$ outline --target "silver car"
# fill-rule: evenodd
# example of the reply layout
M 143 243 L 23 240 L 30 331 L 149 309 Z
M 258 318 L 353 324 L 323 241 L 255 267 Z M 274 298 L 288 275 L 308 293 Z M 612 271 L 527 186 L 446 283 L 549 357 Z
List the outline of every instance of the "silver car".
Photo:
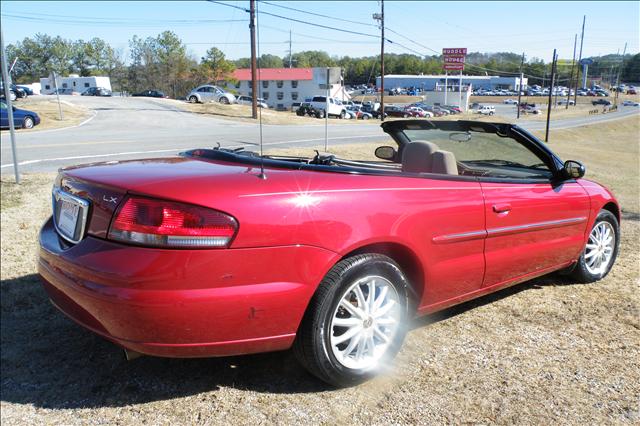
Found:
M 242 95 L 237 98 L 237 103 L 243 105 L 252 105 L 252 97 Z M 257 106 L 263 108 L 268 108 L 267 104 L 263 98 L 257 98 Z
M 187 100 L 192 103 L 217 102 L 225 104 L 231 104 L 236 103 L 236 96 L 228 92 L 217 86 L 211 85 L 201 85 L 191 91 L 187 96 Z

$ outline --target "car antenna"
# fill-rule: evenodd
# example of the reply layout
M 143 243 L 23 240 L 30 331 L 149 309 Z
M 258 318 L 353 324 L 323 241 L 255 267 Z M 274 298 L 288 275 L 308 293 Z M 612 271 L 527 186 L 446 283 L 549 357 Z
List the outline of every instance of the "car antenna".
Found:
M 266 179 L 267 177 L 264 171 L 263 141 L 262 111 L 263 107 L 259 106 L 259 136 L 260 158 L 260 174 L 257 176 L 261 179 Z M 255 2 L 256 13 L 255 14 L 256 25 L 257 39 L 257 57 L 260 58 L 260 30 L 259 23 L 258 2 Z M 257 98 L 258 89 L 261 83 L 261 68 L 259 60 L 258 63 L 258 76 L 257 87 L 253 87 L 253 94 L 254 98 Z

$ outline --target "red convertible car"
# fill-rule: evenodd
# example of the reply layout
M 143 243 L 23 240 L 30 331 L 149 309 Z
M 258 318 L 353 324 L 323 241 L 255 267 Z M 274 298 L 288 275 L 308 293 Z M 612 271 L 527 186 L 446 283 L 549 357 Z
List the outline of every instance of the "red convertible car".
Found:
M 586 169 L 577 161 L 562 161 L 545 145 L 516 125 L 466 121 L 397 120 L 382 124 L 391 144 L 372 147 L 370 161 L 319 153 L 305 157 L 260 156 L 253 152 L 217 148 L 192 150 L 173 158 L 91 164 L 62 169 L 53 186 L 53 213 L 40 232 L 39 272 L 52 303 L 77 323 L 124 348 L 128 353 L 170 357 L 208 357 L 293 349 L 298 359 L 317 377 L 336 386 L 352 386 L 376 374 L 400 350 L 411 317 L 424 315 L 550 272 L 561 271 L 584 283 L 603 279 L 615 262 L 620 240 L 620 211 L 614 196 L 599 184 L 582 178 Z

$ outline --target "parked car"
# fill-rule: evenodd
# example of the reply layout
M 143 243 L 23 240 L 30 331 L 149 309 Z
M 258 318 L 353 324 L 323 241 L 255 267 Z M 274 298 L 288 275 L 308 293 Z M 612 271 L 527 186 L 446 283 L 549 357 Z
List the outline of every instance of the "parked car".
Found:
M 11 84 L 10 88 L 15 92 L 16 96 L 17 99 L 26 98 L 28 97 L 28 92 L 22 88 L 15 85 L 16 84 Z
M 55 89 L 51 91 L 51 95 L 57 95 L 55 94 L 64 95 L 78 96 L 82 94 L 81 93 L 74 90 L 75 89 L 69 88 L 58 88 L 60 89 Z
M 542 113 L 542 112 L 541 108 L 537 105 L 524 102 L 520 104 L 520 111 L 523 113 L 528 114 L 532 114 L 537 115 Z
M 405 118 L 414 117 L 415 115 L 413 112 L 397 106 L 389 105 L 391 106 L 385 106 L 384 109 L 385 115 L 391 117 L 400 117 Z
M 612 105 L 612 102 L 608 100 L 604 99 L 596 99 L 598 100 L 593 100 L 592 103 L 593 106 L 601 105 L 608 106 Z
M 243 105 L 252 105 L 253 102 L 252 97 L 242 95 L 237 97 L 237 103 Z M 263 98 L 257 98 L 257 106 L 263 108 L 268 108 L 267 104 Z
M 112 95 L 112 91 L 108 89 L 101 87 L 90 87 L 81 94 L 83 96 L 92 96 L 111 97 Z
M 324 110 L 320 111 L 315 109 L 311 104 L 311 102 L 303 102 L 300 106 L 296 111 L 296 116 L 305 116 L 307 115 L 311 117 L 321 118 L 325 118 Z
M 11 101 L 15 101 L 17 99 L 17 95 L 15 91 L 13 89 L 9 88 L 9 93 L 10 99 Z M 0 83 L 0 99 L 4 100 L 5 98 L 5 93 L 4 88 L 1 82 Z
M 601 89 L 597 89 L 593 92 L 595 92 L 595 96 L 606 97 L 610 96 L 610 94 L 608 91 Z
M 636 106 L 636 107 L 640 105 L 640 103 L 634 101 L 628 100 L 624 100 L 622 104 L 624 106 Z
M 17 88 L 22 90 L 29 96 L 33 96 L 34 94 L 33 90 L 30 88 L 26 86 L 22 86 L 18 85 Z
M 291 111 L 294 112 L 296 112 L 299 108 L 301 106 L 301 102 L 293 102 L 291 107 Z
M 506 99 L 502 102 L 505 104 L 512 105 L 517 105 L 518 101 L 514 99 L 508 98 L 510 99 Z
M 347 107 L 348 111 L 354 112 L 356 116 L 356 119 L 368 120 L 374 117 L 370 112 L 365 112 L 361 105 L 354 105 Z
M 187 100 L 192 103 L 217 102 L 224 104 L 231 104 L 236 103 L 236 96 L 229 92 L 228 92 L 217 86 L 211 85 L 201 85 L 192 90 L 187 96 Z
M 567 99 L 562 99 L 558 100 L 558 105 L 566 105 L 567 103 Z M 574 100 L 570 99 L 569 98 L 568 104 L 571 105 L 575 105 L 575 104 Z
M 414 117 L 425 118 L 430 118 L 434 116 L 433 112 L 428 111 L 422 108 L 422 107 L 415 106 L 411 106 L 407 108 L 406 109 L 411 112 Z
M 87 329 L 126 349 L 129 355 L 143 354 L 166 357 L 223 356 L 292 349 L 295 356 L 314 376 L 335 386 L 351 386 L 377 375 L 399 352 L 412 319 L 556 271 L 562 271 L 578 282 L 594 282 L 606 277 L 615 263 L 620 241 L 620 207 L 609 189 L 584 179 L 585 167 L 577 161 L 563 161 L 543 143 L 515 125 L 472 121 L 397 120 L 385 122 L 381 127 L 394 142 L 374 150 L 379 161 L 346 158 L 319 152 L 300 157 L 278 157 L 222 148 L 189 150 L 176 157 L 100 163 L 62 168 L 53 184 L 53 216 L 40 228 L 38 270 L 52 305 Z M 488 319 L 485 326 L 497 326 Z
M 40 116 L 35 112 L 23 109 L 19 109 L 12 105 L 13 113 L 14 125 L 16 128 L 31 129 L 40 123 Z M 0 128 L 4 129 L 9 128 L 9 124 L 8 105 L 3 99 L 0 103 Z
M 143 91 L 135 93 L 134 93 L 130 96 L 137 97 L 143 97 L 164 98 L 169 98 L 163 92 L 155 90 L 143 90 Z
M 629 88 L 626 93 L 630 95 L 634 95 L 638 94 L 637 89 L 633 88 Z
M 346 114 L 346 106 L 342 104 L 340 100 L 336 98 L 329 97 L 327 102 L 327 96 L 314 96 L 311 101 L 311 105 L 323 118 L 326 110 L 329 117 L 345 118 Z
M 478 113 L 484 115 L 494 115 L 495 113 L 495 108 L 494 106 L 484 105 L 477 109 L 477 111 Z

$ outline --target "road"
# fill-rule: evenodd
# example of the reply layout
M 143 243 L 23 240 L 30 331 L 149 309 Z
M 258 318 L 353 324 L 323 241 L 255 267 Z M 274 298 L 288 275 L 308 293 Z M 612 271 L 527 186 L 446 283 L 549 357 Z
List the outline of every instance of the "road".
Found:
M 73 98 L 72 102 L 83 105 L 95 112 L 95 117 L 79 127 L 63 129 L 36 131 L 17 134 L 18 162 L 24 172 L 48 172 L 57 170 L 61 166 L 95 161 L 116 160 L 174 155 L 187 149 L 212 147 L 219 143 L 224 147 L 257 147 L 260 134 L 259 124 L 225 120 L 182 111 L 173 104 L 162 100 L 142 98 L 79 98 Z M 309 146 L 310 150 L 324 144 L 325 127 L 320 120 L 318 125 L 264 125 L 262 130 L 264 147 L 274 147 Z M 348 143 L 379 141 L 387 138 L 377 125 L 349 123 L 343 124 L 336 120 L 330 120 L 329 133 L 329 145 Z M 556 129 L 580 126 L 591 123 L 619 118 L 637 113 L 637 109 L 624 109 L 614 114 L 569 119 L 553 122 L 551 127 Z M 1 173 L 13 172 L 10 142 L 8 132 L 1 132 Z M 529 130 L 544 129 L 544 122 L 531 121 L 522 123 Z

